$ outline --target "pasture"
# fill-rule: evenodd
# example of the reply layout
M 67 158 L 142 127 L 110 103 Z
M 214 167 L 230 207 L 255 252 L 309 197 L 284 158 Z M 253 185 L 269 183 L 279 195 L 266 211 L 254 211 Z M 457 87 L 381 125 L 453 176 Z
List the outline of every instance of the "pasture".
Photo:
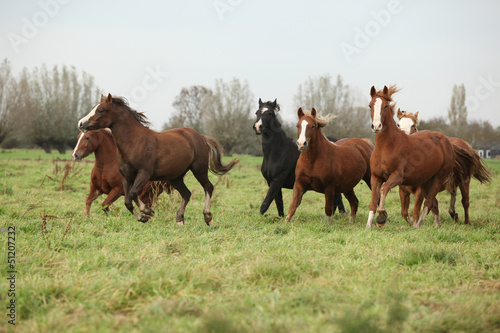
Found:
M 429 215 L 420 230 L 408 226 L 401 216 L 397 187 L 390 192 L 386 202 L 389 220 L 385 227 L 365 230 L 371 194 L 364 183 L 355 188 L 360 204 L 356 221 L 350 225 L 348 215 L 334 214 L 332 227 L 328 225 L 324 211 L 324 195 L 307 192 L 291 223 L 286 225 L 283 218 L 278 218 L 275 203 L 271 205 L 265 217 L 258 212 L 268 188 L 260 172 L 262 157 L 236 156 L 242 160 L 229 174 L 220 178 L 210 175 L 215 187 L 212 203 L 213 227 L 206 227 L 202 212 L 204 191 L 189 172 L 185 182 L 193 194 L 185 213 L 185 226 L 179 227 L 175 222 L 175 213 L 180 202 L 179 194 L 161 195 L 155 207 L 156 215 L 149 223 L 140 223 L 125 209 L 123 197 L 117 200 L 107 216 L 101 209 L 102 196 L 95 201 L 88 218 L 83 216 L 93 163 L 65 161 L 57 158 L 70 160 L 70 155 L 48 155 L 40 151 L 13 150 L 0 152 L 0 225 L 1 230 L 0 301 L 2 309 L 0 333 L 15 329 L 7 321 L 8 292 L 7 233 L 4 229 L 15 225 L 16 313 L 15 332 L 402 332 L 428 331 L 443 332 L 500 332 L 500 160 L 487 161 L 494 174 L 493 184 L 480 186 L 476 179 L 471 182 L 471 225 L 463 225 L 463 210 L 458 199 L 457 208 L 461 221 L 456 223 L 447 215 L 449 194 L 442 192 L 438 196 L 443 226 L 435 228 Z M 292 190 L 283 190 L 285 215 L 291 202 Z

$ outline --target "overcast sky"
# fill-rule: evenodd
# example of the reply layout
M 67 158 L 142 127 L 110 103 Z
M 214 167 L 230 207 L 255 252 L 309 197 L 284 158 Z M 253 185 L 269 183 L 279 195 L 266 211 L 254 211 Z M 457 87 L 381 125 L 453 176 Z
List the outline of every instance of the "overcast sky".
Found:
M 369 1 L 321 1 L 203 0 L 147 1 L 43 0 L 35 1 L 1 0 L 0 5 L 0 58 L 9 58 L 16 74 L 24 67 L 63 65 L 73 66 L 92 75 L 103 93 L 126 96 L 134 108 L 145 112 L 158 131 L 173 111 L 172 102 L 181 89 L 193 85 L 214 86 L 215 78 L 247 80 L 255 98 L 252 110 L 257 108 L 259 97 L 265 100 L 279 99 L 283 118 L 294 121 L 296 113 L 293 98 L 299 85 L 310 77 L 329 74 L 334 78 L 340 74 L 345 82 L 358 91 L 361 105 L 369 104 L 369 90 L 373 84 L 378 88 L 395 83 L 404 89 L 394 97 L 400 108 L 419 112 L 422 120 L 437 116 L 446 117 L 454 84 L 464 84 L 468 93 L 469 119 L 488 120 L 495 126 L 500 126 L 500 1 L 413 1 L 409 0 Z

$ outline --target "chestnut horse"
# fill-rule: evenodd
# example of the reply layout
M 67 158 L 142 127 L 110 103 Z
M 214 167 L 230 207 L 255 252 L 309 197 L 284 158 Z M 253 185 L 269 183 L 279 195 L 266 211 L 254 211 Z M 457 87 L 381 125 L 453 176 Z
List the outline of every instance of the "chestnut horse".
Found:
M 298 137 L 297 144 L 301 153 L 297 162 L 295 173 L 295 182 L 293 188 L 293 197 L 285 222 L 290 222 L 306 191 L 311 190 L 325 194 L 325 212 L 328 222 L 332 224 L 333 203 L 335 194 L 343 193 L 350 205 L 351 210 L 349 222 L 354 222 L 358 206 L 358 200 L 354 192 L 354 187 L 363 179 L 370 188 L 370 158 L 372 151 L 372 145 L 365 139 L 343 139 L 333 143 L 326 138 L 321 129 L 328 124 L 332 117 L 320 117 L 314 108 L 309 112 L 304 113 L 301 107 L 298 112 Z
M 456 174 L 461 172 L 465 173 L 459 177 L 460 181 L 456 184 L 460 189 L 462 200 L 461 200 L 464 211 L 464 224 L 470 224 L 469 213 L 469 192 L 470 182 L 472 177 L 476 178 L 482 184 L 487 183 L 491 183 L 491 174 L 479 155 L 467 142 L 458 138 L 448 137 L 454 148 L 456 161 L 453 173 Z M 418 113 L 403 112 L 399 108 L 397 115 L 399 120 L 398 127 L 408 135 L 412 134 L 418 131 Z M 458 222 L 458 214 L 456 213 L 455 206 L 457 191 L 457 187 L 448 186 L 440 190 L 447 190 L 451 196 L 449 210 L 448 212 L 455 222 Z M 402 214 L 408 221 L 408 215 L 409 197 L 410 193 L 409 189 L 400 187 L 400 195 L 402 207 Z M 451 186 L 451 183 L 446 184 Z
M 78 134 L 78 141 L 72 153 L 73 160 L 80 161 L 92 153 L 95 155 L 95 163 L 91 173 L 91 179 L 90 192 L 86 200 L 84 215 L 88 217 L 92 203 L 103 193 L 108 195 L 101 205 L 104 211 L 108 212 L 111 204 L 124 194 L 122 177 L 118 171 L 116 147 L 110 129 L 99 129 L 101 130 L 90 131 Z M 141 193 L 139 198 L 147 205 L 151 207 L 160 194 L 165 190 L 170 194 L 170 187 L 168 182 L 160 182 L 156 183 L 148 182 Z
M 184 183 L 183 177 L 190 169 L 205 191 L 205 201 L 203 213 L 206 224 L 210 226 L 213 222 L 212 215 L 210 211 L 210 202 L 214 187 L 208 177 L 208 170 L 218 175 L 224 175 L 234 167 L 239 161 L 234 159 L 224 166 L 221 161 L 222 149 L 216 141 L 189 128 L 182 128 L 161 132 L 156 132 L 146 127 L 149 123 L 145 115 L 132 109 L 123 98 L 113 97 L 109 93 L 107 97 L 101 96 L 101 101 L 92 109 L 90 113 L 78 122 L 79 129 L 84 132 L 101 128 L 110 128 L 117 147 L 117 160 L 118 168 L 123 178 L 123 185 L 125 193 L 125 205 L 138 221 L 147 222 L 153 213 L 150 207 L 145 205 L 137 196 L 148 181 L 168 181 L 180 194 L 182 198 L 181 204 L 176 214 L 177 225 L 183 225 L 185 208 L 190 199 L 191 193 Z M 135 210 L 132 201 L 138 206 L 139 212 Z
M 385 209 L 385 200 L 388 193 L 395 186 L 402 185 L 420 187 L 423 193 L 415 202 L 414 217 L 414 227 L 421 227 L 424 220 L 434 204 L 436 205 L 434 212 L 438 211 L 437 203 L 435 197 L 445 182 L 449 181 L 455 161 L 455 156 L 453 148 L 448 138 L 441 133 L 432 131 L 420 132 L 410 136 L 399 130 L 394 120 L 395 113 L 392 95 L 399 90 L 395 85 L 389 88 L 385 85 L 383 91 L 377 91 L 373 85 L 370 92 L 371 100 L 369 106 L 371 110 L 372 129 L 375 133 L 375 147 L 370 162 L 372 174 L 371 178 L 372 194 L 366 228 L 371 230 L 376 210 L 378 212 L 377 223 L 379 227 L 385 225 L 387 218 L 387 213 Z M 422 213 L 416 220 L 415 218 L 419 213 L 424 196 L 426 200 Z M 439 226 L 439 221 L 434 218 L 434 223 Z

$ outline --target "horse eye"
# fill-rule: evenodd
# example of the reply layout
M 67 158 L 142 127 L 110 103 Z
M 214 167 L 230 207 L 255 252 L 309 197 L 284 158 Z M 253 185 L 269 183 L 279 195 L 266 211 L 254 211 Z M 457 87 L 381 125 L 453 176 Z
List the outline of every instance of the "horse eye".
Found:
M 98 109 L 98 111 L 97 112 L 101 114 L 105 111 L 102 109 Z
M 385 109 L 389 106 L 387 105 L 383 108 Z
M 397 125 L 398 129 L 400 126 L 398 123 Z
M 86 137 L 86 140 L 90 140 L 90 137 Z

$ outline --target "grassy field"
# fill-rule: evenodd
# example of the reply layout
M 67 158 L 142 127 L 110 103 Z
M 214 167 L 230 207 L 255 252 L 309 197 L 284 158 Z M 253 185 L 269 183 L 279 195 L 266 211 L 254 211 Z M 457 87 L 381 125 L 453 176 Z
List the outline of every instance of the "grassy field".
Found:
M 386 206 L 390 220 L 384 229 L 365 230 L 370 193 L 364 183 L 355 188 L 361 205 L 356 223 L 349 224 L 347 215 L 334 215 L 333 226 L 327 225 L 323 210 L 324 196 L 311 192 L 307 193 L 291 224 L 285 225 L 283 219 L 277 218 L 274 203 L 267 216 L 260 216 L 259 207 L 268 189 L 260 173 L 261 157 L 239 156 L 241 162 L 230 174 L 219 179 L 211 176 L 216 187 L 212 204 L 215 226 L 207 227 L 203 221 L 203 190 L 190 174 L 187 183 L 193 194 L 186 211 L 186 226 L 178 227 L 175 223 L 175 212 L 180 202 L 178 194 L 162 195 L 156 207 L 156 217 L 147 224 L 139 223 L 126 211 L 121 198 L 113 205 L 109 216 L 100 210 L 104 195 L 94 203 L 88 219 L 83 214 L 93 163 L 66 162 L 70 155 L 46 154 L 41 151 L 1 151 L 0 156 L 0 219 L 1 255 L 0 276 L 1 332 L 224 332 L 500 332 L 500 161 L 487 161 L 495 175 L 493 184 L 484 187 L 474 180 L 471 187 L 471 226 L 453 222 L 447 214 L 449 195 L 443 192 L 438 196 L 443 224 L 441 228 L 434 227 L 430 215 L 420 230 L 408 227 L 401 217 L 397 189 L 390 192 Z M 9 289 L 8 226 L 15 226 L 15 328 L 8 323 Z M 284 190 L 286 212 L 291 200 L 291 190 Z M 464 212 L 457 199 L 460 218 Z

